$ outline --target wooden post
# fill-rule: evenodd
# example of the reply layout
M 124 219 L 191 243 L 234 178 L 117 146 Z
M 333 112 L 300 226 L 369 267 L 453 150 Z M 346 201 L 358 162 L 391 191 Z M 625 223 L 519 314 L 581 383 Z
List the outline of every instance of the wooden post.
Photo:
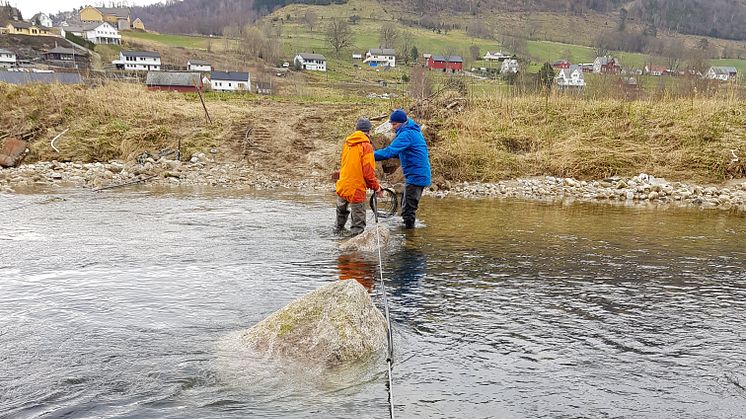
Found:
M 195 85 L 196 89 L 205 113 L 207 119 L 210 124 L 212 123 L 210 116 L 207 109 L 203 98 L 201 89 L 199 86 Z M 201 79 L 200 82 L 201 84 Z

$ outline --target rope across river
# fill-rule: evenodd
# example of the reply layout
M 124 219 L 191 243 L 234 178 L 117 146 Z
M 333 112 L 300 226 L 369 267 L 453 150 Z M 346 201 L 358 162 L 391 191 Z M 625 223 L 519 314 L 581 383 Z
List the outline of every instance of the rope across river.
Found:
M 371 209 L 373 210 L 375 221 L 379 264 L 380 282 L 381 287 L 385 318 L 387 323 L 387 331 L 388 347 L 386 360 L 388 369 L 388 397 L 390 418 L 394 419 L 393 383 L 392 378 L 393 354 L 393 337 L 386 291 L 384 281 L 382 256 L 379 227 L 379 219 L 376 196 L 374 195 L 370 199 Z

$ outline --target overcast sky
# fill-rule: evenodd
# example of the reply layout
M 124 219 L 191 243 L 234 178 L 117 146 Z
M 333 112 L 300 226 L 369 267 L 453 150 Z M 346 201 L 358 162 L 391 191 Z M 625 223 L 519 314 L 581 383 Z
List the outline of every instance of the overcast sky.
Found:
M 88 5 L 95 5 L 110 4 L 111 0 L 101 1 L 103 0 L 14 0 L 10 0 L 10 4 L 20 10 L 24 18 L 28 19 L 38 12 L 53 13 L 60 11 L 67 11 L 77 7 Z M 162 0 L 130 0 L 126 2 L 131 5 L 146 5 L 160 2 Z M 115 3 L 125 2 L 124 0 L 115 0 Z

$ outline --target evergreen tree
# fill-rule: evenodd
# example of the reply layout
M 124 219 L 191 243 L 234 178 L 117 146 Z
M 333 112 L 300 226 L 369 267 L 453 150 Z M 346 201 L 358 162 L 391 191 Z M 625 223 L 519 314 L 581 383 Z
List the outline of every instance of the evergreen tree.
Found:
M 539 78 L 539 82 L 542 87 L 550 90 L 553 84 L 554 79 L 555 75 L 554 70 L 550 63 L 546 62 L 540 70 L 538 74 Z

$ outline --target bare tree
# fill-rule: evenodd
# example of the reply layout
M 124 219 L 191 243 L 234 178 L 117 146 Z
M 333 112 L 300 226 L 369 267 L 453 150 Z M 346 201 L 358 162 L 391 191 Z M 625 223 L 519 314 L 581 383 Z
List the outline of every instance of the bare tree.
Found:
M 242 41 L 245 49 L 244 50 L 248 58 L 256 58 L 261 54 L 265 38 L 261 30 L 254 26 L 246 25 L 243 31 L 242 37 Z
M 667 65 L 670 70 L 675 72 L 678 71 L 679 66 L 681 62 L 687 53 L 687 50 L 685 46 L 682 41 L 673 39 L 675 40 L 671 40 L 665 44 L 662 51 L 662 55 L 667 59 Z
M 353 34 L 347 22 L 340 18 L 336 18 L 330 20 L 326 30 L 326 39 L 329 44 L 334 50 L 337 57 L 338 57 L 341 50 L 348 47 L 352 44 Z
M 403 31 L 401 35 L 401 39 L 399 45 L 399 58 L 403 61 L 405 65 L 409 64 L 412 58 L 411 51 L 414 46 L 414 37 L 412 33 L 408 31 Z
M 380 30 L 379 38 L 380 46 L 383 48 L 393 48 L 399 36 L 399 31 L 394 23 L 388 22 L 384 23 Z
M 424 67 L 420 66 L 414 66 L 411 72 L 410 79 L 410 95 L 415 99 L 420 100 L 429 97 L 432 92 L 432 83 L 427 77 L 427 73 Z
M 481 53 L 480 49 L 478 45 L 471 45 L 469 48 L 470 56 L 472 61 L 476 61 L 480 59 L 481 57 Z
M 304 15 L 302 21 L 303 19 L 303 22 L 308 28 L 312 32 L 318 21 L 318 17 L 316 13 L 312 10 L 307 10 Z

